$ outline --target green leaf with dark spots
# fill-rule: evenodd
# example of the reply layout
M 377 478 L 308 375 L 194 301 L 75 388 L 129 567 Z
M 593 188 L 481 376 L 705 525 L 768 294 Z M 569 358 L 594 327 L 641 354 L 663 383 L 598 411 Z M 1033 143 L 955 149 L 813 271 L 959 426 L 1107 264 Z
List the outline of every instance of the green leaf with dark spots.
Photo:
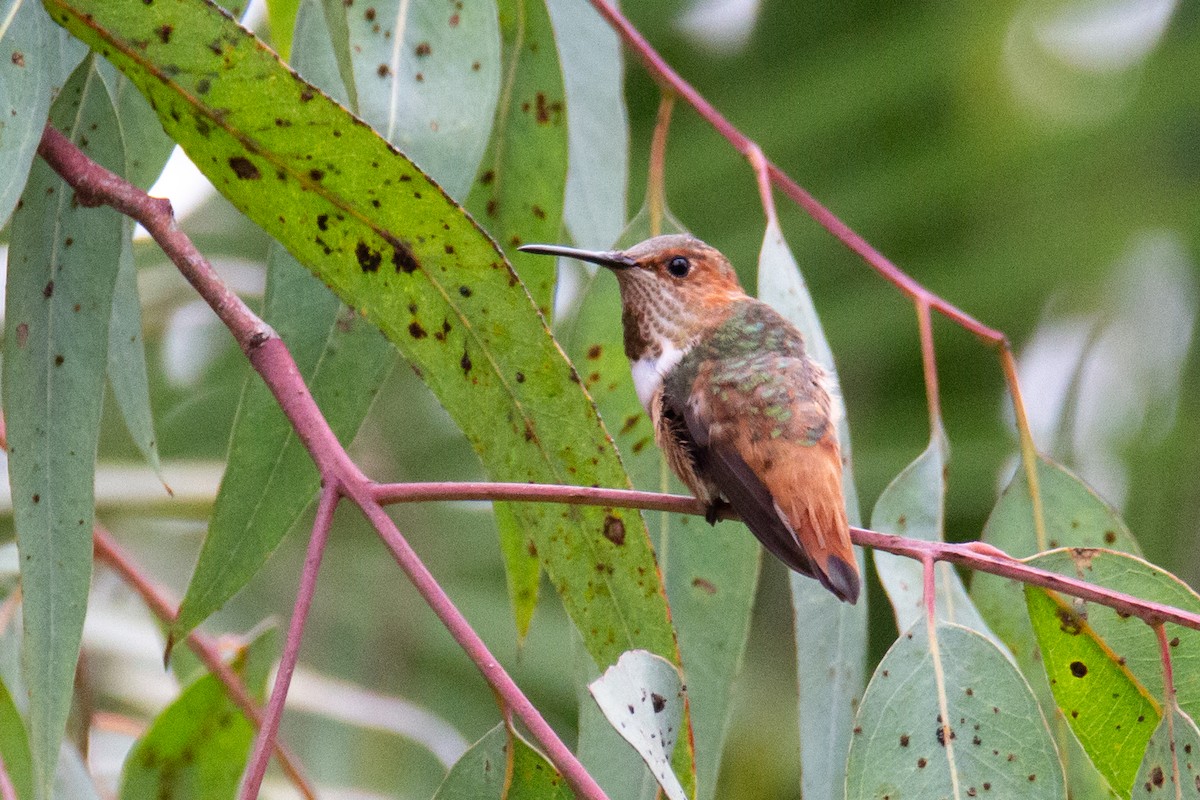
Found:
M 176 800 L 202 800 L 235 796 L 254 735 L 254 728 L 229 696 L 227 690 L 215 676 L 206 674 L 184 689 L 180 695 L 162 711 L 128 754 L 121 778 L 120 797 L 126 800 L 161 797 Z M 278 637 L 273 629 L 261 634 L 237 654 L 231 665 L 255 698 L 261 702 L 267 677 L 276 655 Z
M 556 273 L 553 259 L 516 251 L 522 243 L 556 241 L 560 235 L 568 161 L 567 116 L 563 81 L 549 15 L 543 0 L 498 0 L 503 62 L 500 96 L 492 138 L 466 205 L 504 250 L 544 316 L 551 317 Z
M 94 471 L 102 402 L 113 291 L 122 247 L 123 218 L 108 207 L 90 208 L 76 202 L 74 192 L 42 161 L 35 162 L 20 208 L 14 213 L 8 269 L 3 370 L 3 398 L 9 437 L 9 471 L 23 591 L 23 658 L 30 699 L 30 739 L 38 788 L 44 794 L 52 780 L 71 701 L 91 575 Z M 90 157 L 120 174 L 124 169 L 124 148 L 111 99 L 89 58 L 76 70 L 51 109 L 51 122 Z
M 1147 745 L 1161 715 L 1159 704 L 1130 670 L 1106 645 L 1103 638 L 1091 626 L 1082 609 L 1063 597 L 1039 587 L 1027 586 L 1025 592 L 1030 619 L 1040 648 L 1041 658 L 1054 698 L 1075 735 L 1098 771 L 1121 797 L 1127 798 Z
M 116 63 L 152 100 L 164 125 L 221 192 L 384 333 L 413 364 L 476 449 L 490 477 L 500 480 L 623 486 L 627 479 L 593 406 L 525 288 L 484 233 L 434 183 L 366 126 L 282 65 L 268 48 L 223 14 L 199 0 L 146 5 L 140 0 L 47 0 L 53 16 Z M 642 648 L 679 661 L 664 595 L 645 531 L 637 515 L 620 510 L 529 504 L 517 512 L 535 540 L 542 562 L 597 663 L 608 665 L 625 649 Z M 166 28 L 188 36 L 162 35 Z
M 453 766 L 434 796 L 434 800 L 568 800 L 576 796 L 547 759 L 516 733 L 508 731 L 502 722 L 474 744 Z

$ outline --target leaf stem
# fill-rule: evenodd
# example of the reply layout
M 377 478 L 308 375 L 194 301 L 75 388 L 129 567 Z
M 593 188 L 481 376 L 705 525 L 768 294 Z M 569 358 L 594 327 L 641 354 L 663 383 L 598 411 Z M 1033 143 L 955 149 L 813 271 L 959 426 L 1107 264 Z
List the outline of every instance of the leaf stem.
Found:
M 651 236 L 660 235 L 666 206 L 665 187 L 665 164 L 667 143 L 675 100 L 675 94 L 664 87 L 661 96 L 650 148 L 647 183 L 647 202 Z

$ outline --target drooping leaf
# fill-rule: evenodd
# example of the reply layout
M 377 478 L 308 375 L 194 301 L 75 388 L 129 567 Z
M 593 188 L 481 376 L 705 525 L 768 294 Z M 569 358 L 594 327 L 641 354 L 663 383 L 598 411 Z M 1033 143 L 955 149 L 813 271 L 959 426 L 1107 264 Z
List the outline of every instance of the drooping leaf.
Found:
M 234 797 L 248 755 L 255 729 L 230 698 L 226 689 L 215 676 L 207 673 L 185 688 L 178 698 L 164 709 L 133 747 L 125 760 L 119 797 L 129 800 L 158 797 L 186 800 Z M 267 677 L 276 654 L 278 636 L 273 628 L 261 634 L 238 653 L 231 665 L 252 694 L 261 701 Z
M 551 16 L 563 76 L 568 122 L 569 155 L 563 216 L 572 239 L 577 246 L 592 249 L 606 248 L 619 237 L 625 222 L 629 151 L 629 132 L 624 96 L 624 80 L 621 45 L 616 33 L 591 5 L 570 0 L 549 0 L 546 4 Z
M 953 623 L 937 622 L 931 638 L 928 623 L 923 619 L 899 637 L 877 667 L 864 696 L 857 718 L 846 767 L 846 797 L 850 800 L 878 800 L 885 797 L 950 798 L 983 797 L 1066 800 L 1063 772 L 1049 729 L 1028 684 L 1004 654 L 982 635 Z
M 555 241 L 561 228 L 568 159 L 567 119 L 564 88 L 549 14 L 543 0 L 498 0 L 503 62 L 501 93 L 492 137 L 466 205 L 504 250 L 545 318 L 551 317 L 556 274 L 554 260 L 515 250 L 523 243 Z
M 19 800 L 34 800 L 33 770 L 29 744 L 24 722 L 14 703 L 11 695 L 4 682 L 0 680 L 0 759 Z
M 141 307 L 132 247 L 132 221 L 125 220 L 118 272 L 114 288 L 108 337 L 109 341 L 107 374 L 112 391 L 130 434 L 149 466 L 162 478 L 149 392 L 149 384 L 141 322 Z
M 1030 617 L 1041 653 L 1041 657 L 1055 700 L 1091 761 L 1113 789 L 1123 798 L 1130 798 L 1130 788 L 1151 735 L 1160 717 L 1159 705 L 1132 672 L 1106 647 L 1103 639 L 1089 624 L 1086 618 L 1064 599 L 1039 587 L 1029 586 L 1025 591 Z
M 34 164 L 22 203 L 13 217 L 6 306 L 3 396 L 9 436 L 9 467 L 24 600 L 23 660 L 30 697 L 30 739 L 39 791 L 45 793 L 51 783 L 70 706 L 91 574 L 94 464 L 98 439 L 113 288 L 121 255 L 123 219 L 109 207 L 89 208 L 74 201 L 74 192 L 42 161 Z M 90 157 L 118 173 L 124 170 L 124 149 L 111 99 L 90 59 L 78 68 L 51 108 L 51 122 Z
M 936 428 L 929 445 L 921 455 L 898 475 L 879 497 L 871 518 L 872 530 L 930 541 L 942 541 L 944 537 L 945 470 L 947 461 L 948 444 L 942 431 Z M 899 630 L 906 630 L 924 616 L 923 564 L 916 560 L 875 550 L 873 555 L 880 580 L 891 601 Z M 937 619 L 962 625 L 993 639 L 1002 651 L 1004 645 L 995 638 L 968 596 L 960 578 L 952 565 L 942 563 L 935 566 L 935 611 Z
M 182 629 L 193 627 L 241 588 L 260 568 L 317 495 L 320 477 L 309 455 L 258 374 L 248 374 L 231 437 L 230 455 L 205 540 L 176 624 Z M 395 360 L 394 348 L 375 329 L 342 303 L 278 244 L 271 244 L 262 317 L 283 337 L 309 388 L 341 442 L 350 442 Z M 316 0 L 305 0 L 298 12 L 295 45 L 296 68 L 336 99 L 345 100 L 345 92 L 336 70 L 325 17 Z
M 671 767 L 672 755 L 678 739 L 686 705 L 686 700 L 679 671 L 673 664 L 651 653 L 639 650 L 627 652 L 599 678 L 589 685 L 589 691 L 611 725 L 641 756 L 670 800 L 685 800 L 687 795 Z
M 1152 800 L 1175 800 L 1180 797 L 1188 797 L 1200 792 L 1200 731 L 1193 719 L 1176 707 L 1172 707 L 1152 735 L 1132 787 L 1133 796 L 1148 798 Z
M 464 200 L 487 146 L 500 89 L 501 63 L 499 28 L 494 0 L 460 5 L 453 3 L 415 3 L 408 0 L 377 0 L 367 5 L 347 5 L 345 10 L 360 117 L 415 162 L 456 200 Z
M 804 797 L 839 800 L 844 796 L 842 770 L 849 747 L 853 716 L 864 691 L 867 638 L 867 600 L 865 591 L 854 607 L 836 600 L 817 582 L 792 573 L 789 577 L 794 614 L 800 711 L 801 780 Z M 833 356 L 802 274 L 776 220 L 771 217 L 766 227 L 758 264 L 758 294 L 797 327 L 803 335 L 809 352 L 825 369 L 837 386 L 837 372 Z M 840 392 L 833 394 L 838 420 L 838 433 L 843 459 L 843 489 L 848 520 L 853 526 L 862 522 L 854 476 L 849 424 Z M 863 554 L 857 551 L 858 569 L 864 574 Z
M 472 746 L 451 769 L 434 796 L 434 800 L 546 800 L 570 800 L 574 795 L 564 780 L 542 754 L 502 723 L 494 728 Z
M 3 123 L 0 139 L 0 175 L 5 176 L 0 186 L 0 228 L 6 223 L 21 194 L 42 134 L 52 96 L 53 75 L 57 68 L 56 31 L 40 4 L 29 0 L 0 0 L 0 119 Z
M 283 66 L 269 49 L 222 14 L 197 0 L 146 5 L 138 0 L 47 0 L 56 19 L 104 53 L 153 100 L 164 125 L 221 192 L 331 286 L 340 297 L 377 324 L 415 366 L 480 455 L 491 478 L 620 486 L 628 481 L 590 401 L 522 285 L 489 240 L 439 188 L 373 132 Z M 534 538 L 544 566 L 597 662 L 608 665 L 624 650 L 639 647 L 677 659 L 675 644 L 647 535 L 637 515 L 614 509 L 529 505 L 518 512 Z M 163 36 L 164 26 L 187 36 Z

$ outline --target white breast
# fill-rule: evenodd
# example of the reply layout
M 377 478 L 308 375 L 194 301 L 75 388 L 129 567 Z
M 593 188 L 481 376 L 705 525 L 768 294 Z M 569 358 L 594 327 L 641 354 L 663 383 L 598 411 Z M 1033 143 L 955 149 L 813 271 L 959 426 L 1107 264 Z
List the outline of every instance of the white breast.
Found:
M 661 344 L 662 348 L 658 356 L 644 356 L 631 364 L 632 377 L 639 400 L 646 411 L 650 414 L 651 403 L 655 395 L 662 386 L 665 376 L 677 365 L 684 355 L 684 351 L 677 349 L 672 342 L 664 340 Z

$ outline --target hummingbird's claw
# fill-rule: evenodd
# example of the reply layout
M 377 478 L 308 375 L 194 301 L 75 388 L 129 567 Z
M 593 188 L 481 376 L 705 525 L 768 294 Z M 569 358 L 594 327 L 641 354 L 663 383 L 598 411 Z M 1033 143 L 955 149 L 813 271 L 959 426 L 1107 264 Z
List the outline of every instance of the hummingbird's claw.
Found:
M 708 506 L 705 513 L 705 518 L 708 523 L 713 526 L 720 520 L 723 512 L 730 508 L 730 504 L 723 499 L 719 498 L 712 501 Z

